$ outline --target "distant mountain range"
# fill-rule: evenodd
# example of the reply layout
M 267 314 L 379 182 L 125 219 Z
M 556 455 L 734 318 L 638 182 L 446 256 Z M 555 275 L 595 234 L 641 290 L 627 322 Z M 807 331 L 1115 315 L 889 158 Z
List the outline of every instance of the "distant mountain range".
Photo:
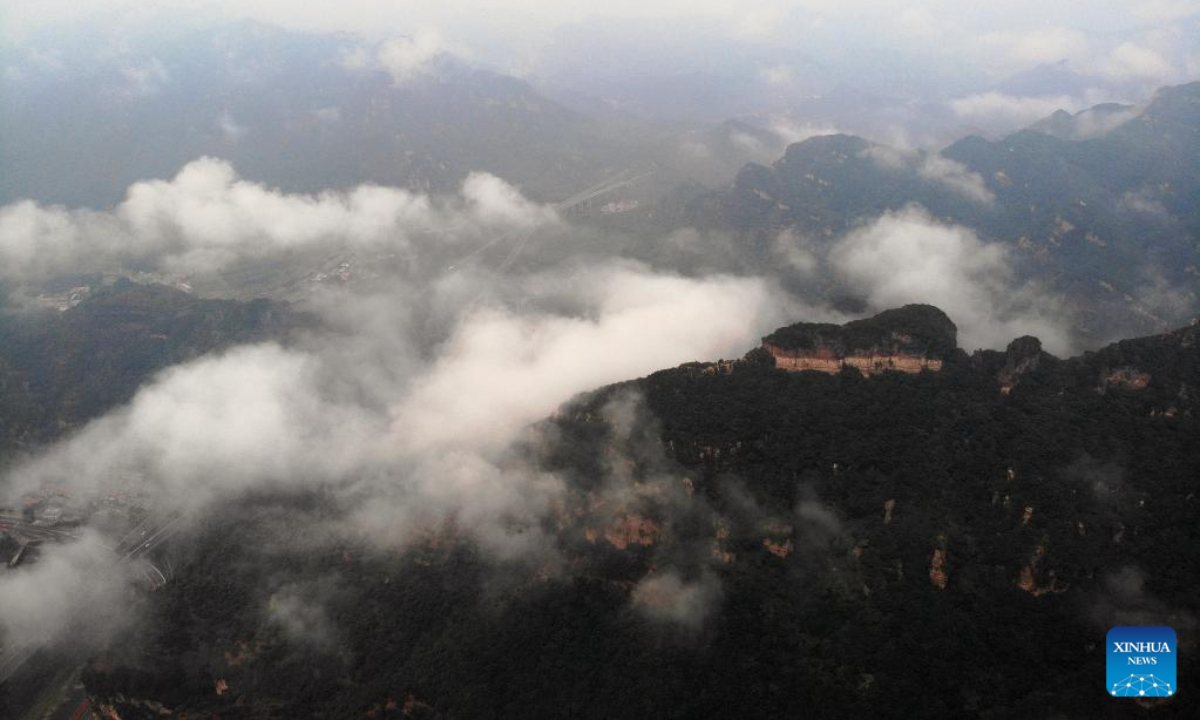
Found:
M 543 97 L 522 80 L 471 67 L 444 52 L 431 56 L 408 76 L 398 78 L 377 60 L 378 47 L 348 36 L 298 34 L 246 21 L 163 40 L 132 56 L 54 70 L 25 80 L 9 80 L 0 107 L 0 164 L 0 203 L 22 198 L 73 205 L 108 206 L 120 200 L 127 185 L 139 179 L 172 176 L 183 164 L 204 154 L 230 159 L 246 177 L 294 191 L 314 191 L 372 182 L 425 191 L 451 190 L 472 170 L 489 171 L 539 194 L 562 198 L 626 167 L 636 156 L 583 116 Z
M 918 204 L 943 221 L 964 224 L 985 239 L 1011 246 L 1025 276 L 1045 280 L 1084 313 L 1083 332 L 1097 334 L 1114 326 L 1128 332 L 1146 332 L 1183 321 L 1194 312 L 1200 274 L 1200 83 L 1163 89 L 1144 110 L 1134 113 L 1127 106 L 1101 106 L 1075 115 L 1059 114 L 996 142 L 970 136 L 947 147 L 939 154 L 900 151 L 847 135 L 818 136 L 790 146 L 783 157 L 771 165 L 748 164 L 728 189 L 706 194 L 662 214 L 675 216 L 675 223 L 734 232 L 748 241 L 746 252 L 762 255 L 778 231 L 790 228 L 820 243 L 883 213 Z M 1157 305 L 1140 291 L 1160 278 L 1180 292 L 1170 303 Z

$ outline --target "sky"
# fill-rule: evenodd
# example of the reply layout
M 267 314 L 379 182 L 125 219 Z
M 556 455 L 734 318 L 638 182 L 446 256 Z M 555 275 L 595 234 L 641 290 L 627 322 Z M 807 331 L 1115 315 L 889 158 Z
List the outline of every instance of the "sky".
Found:
M 180 0 L 176 2 L 132 2 L 128 0 L 45 0 L 35 3 L 4 1 L 3 39 L 9 43 L 25 41 L 35 32 L 99 17 L 114 27 L 135 27 L 143 23 L 185 24 L 215 18 L 249 18 L 288 28 L 324 32 L 351 32 L 373 37 L 412 34 L 431 27 L 457 49 L 513 71 L 537 67 L 539 55 L 565 27 L 581 25 L 599 31 L 608 24 L 633 21 L 668 41 L 709 28 L 731 41 L 756 46 L 788 45 L 837 48 L 845 54 L 870 56 L 879 48 L 892 48 L 915 57 L 958 58 L 997 76 L 1064 59 L 1104 77 L 1163 81 L 1195 76 L 1200 67 L 1196 38 L 1188 38 L 1186 23 L 1200 16 L 1199 0 L 1120 0 L 1098 3 L 1085 0 L 1014 0 L 1002 3 L 936 0 L 920 3 L 867 0 L 614 0 L 599 7 L 584 0 L 563 0 L 551 3 L 528 0 L 416 2 L 411 1 L 347 0 L 297 3 L 286 0 Z

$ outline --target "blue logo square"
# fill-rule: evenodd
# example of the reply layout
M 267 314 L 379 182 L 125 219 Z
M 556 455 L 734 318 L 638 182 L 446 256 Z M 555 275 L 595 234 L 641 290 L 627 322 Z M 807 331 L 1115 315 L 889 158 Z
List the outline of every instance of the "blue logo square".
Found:
M 1109 695 L 1117 697 L 1169 697 L 1177 693 L 1177 642 L 1174 630 L 1163 626 L 1144 627 L 1118 626 L 1108 632 L 1106 644 L 1106 690 Z

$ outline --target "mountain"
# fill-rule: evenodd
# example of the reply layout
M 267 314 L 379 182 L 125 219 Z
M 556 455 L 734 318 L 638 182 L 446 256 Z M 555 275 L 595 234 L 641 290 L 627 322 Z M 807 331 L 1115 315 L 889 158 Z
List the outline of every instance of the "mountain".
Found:
M 129 400 L 137 389 L 158 370 L 235 344 L 274 339 L 281 340 L 312 321 L 284 305 L 264 300 L 245 302 L 198 299 L 178 290 L 160 286 L 134 284 L 122 278 L 105 285 L 92 279 L 95 291 L 75 300 L 77 304 L 62 311 L 51 309 L 16 311 L 8 308 L 0 316 L 0 451 L 45 443 Z M 76 289 L 87 294 L 86 285 Z
M 779 231 L 790 228 L 822 243 L 882 214 L 916 204 L 926 208 L 934 217 L 971 228 L 985 241 L 1001 242 L 1012 250 L 1022 277 L 1038 279 L 1065 296 L 1079 314 L 1081 335 L 1098 337 L 1109 327 L 1125 333 L 1159 331 L 1186 318 L 1195 308 L 1200 262 L 1200 141 L 1200 83 L 1162 89 L 1146 108 L 1132 117 L 1124 106 L 1101 106 L 1070 117 L 1063 113 L 996 142 L 972 135 L 935 154 L 900 151 L 849 135 L 818 136 L 788 147 L 784 156 L 771 165 L 747 164 L 729 188 L 700 196 L 681 207 L 663 209 L 677 223 L 739 234 L 750 254 L 764 257 Z M 1149 289 L 1158 284 L 1176 289 L 1169 302 L 1156 302 Z
M 1113 103 L 1106 103 L 1072 114 L 1060 109 L 1048 117 L 1031 125 L 1029 129 L 1065 140 L 1080 140 L 1102 135 L 1140 114 L 1135 106 Z
M 1010 77 L 999 83 L 994 90 L 1015 97 L 1082 96 L 1096 84 L 1094 80 L 1075 71 L 1066 59 L 1053 63 L 1041 64 Z
M 371 182 L 424 191 L 454 189 L 471 170 L 492 172 L 537 194 L 558 197 L 597 182 L 639 157 L 583 116 L 543 97 L 524 81 L 468 65 L 445 52 L 432 55 L 408 74 L 397 77 L 376 59 L 387 49 L 346 35 L 305 35 L 246 21 L 167 36 L 121 54 L 95 49 L 97 57 L 68 55 L 59 68 L 43 69 L 19 57 L 9 60 L 30 77 L 7 80 L 0 106 L 0 159 L 7 171 L 0 178 L 0 203 L 28 197 L 42 202 L 99 207 L 116 204 L 132 181 L 172 176 L 183 164 L 204 154 L 232 160 L 243 176 L 293 191 L 317 191 Z
M 567 497 L 542 527 L 556 563 L 499 562 L 457 532 L 455 520 L 421 530 L 408 548 L 382 550 L 364 541 L 331 548 L 304 538 L 338 517 L 335 499 L 321 492 L 232 499 L 176 553 L 176 580 L 149 597 L 149 623 L 88 666 L 83 679 L 97 709 L 128 720 L 166 713 L 196 718 L 731 717 L 1126 717 L 1099 689 L 1105 663 L 1104 633 L 1115 624 L 1170 624 L 1180 635 L 1180 684 L 1200 679 L 1195 643 L 1197 504 L 1200 325 L 1119 343 L 1067 360 L 1046 354 L 1035 337 L 1018 338 L 1004 351 L 964 352 L 956 347 L 956 325 L 936 307 L 909 306 L 841 326 L 803 323 L 779 329 L 741 359 L 691 363 L 588 393 L 532 429 L 524 455 L 568 483 Z M 1187 704 L 1156 699 L 1155 716 L 1185 717 Z M 283 608 L 298 622 L 290 633 L 266 618 Z M 316 586 L 317 605 L 295 605 L 293 590 Z M 273 533 L 287 527 L 296 542 L 280 543 Z

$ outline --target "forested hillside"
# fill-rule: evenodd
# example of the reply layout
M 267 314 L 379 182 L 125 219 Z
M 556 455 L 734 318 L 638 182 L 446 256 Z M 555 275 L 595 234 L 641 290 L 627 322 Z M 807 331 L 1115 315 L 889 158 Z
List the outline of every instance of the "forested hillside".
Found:
M 534 429 L 518 459 L 565 479 L 569 493 L 541 529 L 552 545 L 534 559 L 499 561 L 458 534 L 455 521 L 427 529 L 401 550 L 347 539 L 332 545 L 318 541 L 338 518 L 337 497 L 323 492 L 241 498 L 207 523 L 179 560 L 179 579 L 152 596 L 153 622 L 89 667 L 86 686 L 126 719 L 155 717 L 160 708 L 203 718 L 562 717 L 1125 717 L 1132 706 L 1112 704 L 1101 690 L 1106 628 L 1120 624 L 1167 624 L 1179 633 L 1181 686 L 1200 680 L 1195 654 L 1195 557 L 1200 514 L 1193 487 L 1200 472 L 1197 413 L 1200 371 L 1198 326 L 1122 343 L 1068 361 L 1044 354 L 1035 338 L 1018 338 L 1006 352 L 953 350 L 954 326 L 934 308 L 907 308 L 850 327 L 802 326 L 776 333 L 776 339 L 814 331 L 844 348 L 929 327 L 944 366 L 915 373 L 787 372 L 760 348 L 740 360 L 689 364 L 581 396 Z M 1153 717 L 1184 717 L 1187 706 L 1171 700 L 1154 708 Z

